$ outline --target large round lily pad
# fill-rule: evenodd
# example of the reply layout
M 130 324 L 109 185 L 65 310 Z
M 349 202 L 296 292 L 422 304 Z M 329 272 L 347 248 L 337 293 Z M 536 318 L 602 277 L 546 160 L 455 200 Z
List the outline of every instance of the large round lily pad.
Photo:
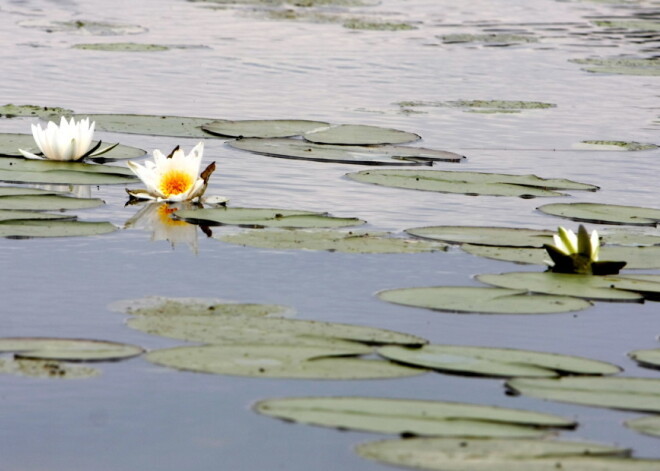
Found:
M 245 303 L 230 303 L 211 298 L 173 298 L 152 296 L 144 298 L 119 301 L 112 304 L 112 309 L 136 316 L 159 316 L 163 317 L 182 316 L 243 316 L 266 317 L 280 317 L 292 314 L 292 310 L 289 306 L 267 304 Z
M 620 368 L 612 364 L 580 357 L 515 349 L 430 344 L 415 348 L 396 346 L 385 346 L 378 349 L 379 354 L 391 360 L 411 365 L 464 374 L 509 377 L 553 377 L 567 374 L 576 375 L 610 375 L 620 372 Z
M 283 249 L 325 250 L 334 252 L 357 253 L 414 253 L 446 250 L 446 246 L 438 242 L 430 242 L 407 238 L 391 237 L 387 234 L 381 233 L 330 231 L 276 230 L 252 230 L 234 234 L 222 234 L 216 237 L 221 241 L 240 245 L 264 248 Z
M 530 296 L 527 290 L 479 287 L 451 286 L 408 288 L 387 290 L 378 293 L 378 297 L 384 301 L 416 307 L 456 313 L 503 314 L 542 314 L 568 312 L 582 310 L 591 306 L 590 302 L 567 296 L 539 295 Z
M 626 421 L 625 424 L 628 428 L 644 434 L 660 437 L 660 416 L 652 416 L 648 417 L 643 417 Z
M 651 368 L 660 369 L 660 349 L 645 349 L 643 350 L 636 350 L 629 353 L 629 356 L 639 364 L 642 366 Z
M 352 145 L 370 145 L 399 144 L 413 142 L 422 138 L 417 134 L 400 130 L 380 127 L 376 126 L 343 124 L 345 125 L 335 125 L 328 127 L 305 133 L 303 137 L 307 140 L 319 144 Z
M 624 301 L 641 302 L 644 296 L 653 297 L 660 295 L 660 283 L 651 280 L 613 275 L 609 276 L 599 276 L 545 272 L 541 273 L 533 272 L 514 272 L 502 274 L 483 274 L 476 277 L 481 282 L 504 288 L 526 290 L 531 292 L 570 296 L 594 300 L 609 301 Z
M 237 344 L 239 345 L 210 345 L 198 347 L 182 347 L 153 351 L 147 354 L 146 359 L 157 364 L 177 369 L 216 374 L 277 378 L 320 379 L 371 379 L 404 377 L 422 374 L 425 370 L 401 366 L 390 362 L 350 357 L 356 353 L 353 349 L 346 347 L 318 347 L 302 345 Z
M 546 214 L 567 218 L 572 220 L 603 224 L 618 224 L 641 225 L 655 226 L 660 220 L 660 209 L 620 205 L 614 205 L 594 203 L 557 203 L 540 206 L 536 209 Z
M 0 353 L 13 352 L 16 358 L 69 361 L 115 361 L 140 355 L 145 351 L 140 347 L 123 343 L 95 340 L 56 338 L 26 337 L 18 338 L 0 338 Z
M 169 116 L 163 115 L 110 114 L 83 114 L 77 115 L 82 118 L 87 117 L 96 123 L 96 129 L 101 131 L 136 134 L 178 137 L 203 138 L 212 138 L 213 136 L 203 131 L 201 126 L 212 121 L 214 118 Z
M 33 105 L 21 105 L 8 104 L 0 106 L 0 117 L 10 118 L 17 117 L 27 117 L 36 116 L 45 119 L 56 119 L 63 115 L 68 115 L 73 113 L 73 111 L 68 109 L 57 107 L 53 107 Z
M 9 158 L 0 158 L 0 181 L 24 183 L 64 184 L 79 185 L 124 184 L 132 183 L 138 180 L 128 168 L 116 166 L 83 163 L 77 162 L 64 162 L 48 160 L 31 160 L 7 157 Z
M 41 211 L 19 210 L 10 210 L 0 209 L 0 222 L 11 221 L 42 220 L 75 220 L 76 216 L 69 214 L 62 214 L 46 213 Z M 0 202 L 2 201 L 2 197 L 0 197 Z
M 74 365 L 69 363 L 52 360 L 31 359 L 21 358 L 14 359 L 6 358 L 0 358 L 0 374 L 9 374 L 28 377 L 46 379 L 79 379 L 95 377 L 101 374 L 100 370 L 88 366 Z
M 96 198 L 79 198 L 71 196 L 66 196 L 58 194 L 35 194 L 31 195 L 20 195 L 0 196 L 0 209 L 5 210 L 27 210 L 50 211 L 57 211 L 83 209 L 95 208 L 104 204 L 103 200 Z
M 462 244 L 474 244 L 488 246 L 523 247 L 541 247 L 545 244 L 553 243 L 552 237 L 554 232 L 546 230 L 540 230 L 521 228 L 491 227 L 476 226 L 431 226 L 406 229 L 406 232 L 415 236 L 444 242 Z
M 541 436 L 547 433 L 546 429 L 550 427 L 572 427 L 576 425 L 573 421 L 558 416 L 522 410 L 451 402 L 379 398 L 373 397 L 300 397 L 263 400 L 257 403 L 254 408 L 259 413 L 290 421 L 321 426 L 382 433 L 442 436 L 481 437 L 524 437 Z
M 245 138 L 277 138 L 297 136 L 313 130 L 329 126 L 329 123 L 317 121 L 283 119 L 281 120 L 244 120 L 240 121 L 220 120 L 205 124 L 201 128 L 209 133 L 226 137 Z
M 660 379 L 639 378 L 631 377 L 609 377 L 605 378 L 585 377 L 562 377 L 560 378 L 518 378 L 510 380 L 506 383 L 507 388 L 512 392 L 548 400 L 573 403 L 599 407 L 650 412 L 660 412 Z
M 69 220 L 9 220 L 7 221 L 0 221 L 0 237 L 28 238 L 57 237 L 73 237 L 92 236 L 106 234 L 119 230 L 116 226 L 109 222 L 100 222 Z
M 216 208 L 185 210 L 177 210 L 174 216 L 178 219 L 195 224 L 214 225 L 237 225 L 242 227 L 259 228 L 267 227 L 288 228 L 331 228 L 360 225 L 365 222 L 357 218 L 343 218 L 330 216 L 326 213 L 321 213 L 308 211 L 268 208 L 244 208 L 220 207 Z
M 447 151 L 415 147 L 397 146 L 393 145 L 363 146 L 317 144 L 297 139 L 255 139 L 246 138 L 227 142 L 231 147 L 273 157 L 313 161 L 365 165 L 383 165 L 396 166 L 431 165 L 433 161 L 458 162 L 466 158 L 456 153 Z
M 532 175 L 513 175 L 489 173 L 430 170 L 410 170 L 389 169 L 385 170 L 366 170 L 345 175 L 350 179 L 366 183 L 392 187 L 435 192 L 474 195 L 511 196 L 526 198 L 548 196 L 560 196 L 564 194 L 553 190 L 579 190 L 596 191 L 599 187 L 563 179 L 545 179 Z
M 576 471 L 655 471 L 660 465 L 660 460 L 647 460 L 628 458 L 629 450 L 612 446 L 570 441 L 533 440 L 527 439 L 461 439 L 439 438 L 414 438 L 402 440 L 393 440 L 365 443 L 357 447 L 357 453 L 362 457 L 391 465 L 434 471 L 555 471 L 559 470 Z

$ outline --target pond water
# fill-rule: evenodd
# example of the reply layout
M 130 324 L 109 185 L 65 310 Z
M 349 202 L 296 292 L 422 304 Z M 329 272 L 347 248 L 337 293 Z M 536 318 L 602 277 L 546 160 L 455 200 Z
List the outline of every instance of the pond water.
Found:
M 208 193 L 227 196 L 233 206 L 297 208 L 366 219 L 369 230 L 400 232 L 411 227 L 446 224 L 513 226 L 552 229 L 576 224 L 535 211 L 543 203 L 582 201 L 657 207 L 655 176 L 659 152 L 580 151 L 574 145 L 584 140 L 617 140 L 658 143 L 660 105 L 657 76 L 593 73 L 568 60 L 622 56 L 653 58 L 660 52 L 657 33 L 644 38 L 595 25 L 598 19 L 656 18 L 658 2 L 564 2 L 549 0 L 383 0 L 374 5 L 302 7 L 279 2 L 189 2 L 182 0 L 105 1 L 47 0 L 9 0 L 0 4 L 1 103 L 59 106 L 81 113 L 134 113 L 238 119 L 294 118 L 391 127 L 419 133 L 424 146 L 466 154 L 463 164 L 436 164 L 439 169 L 485 171 L 572 179 L 601 186 L 598 192 L 573 192 L 567 197 L 525 199 L 418 192 L 363 184 L 342 177 L 359 166 L 276 159 L 230 149 L 222 139 L 206 139 L 205 161 L 218 163 Z M 153 349 L 184 344 L 128 329 L 123 315 L 108 308 L 114 301 L 152 296 L 218 298 L 229 301 L 282 304 L 295 309 L 298 318 L 368 325 L 421 335 L 433 343 L 527 348 L 609 361 L 624 368 L 623 375 L 657 377 L 657 371 L 639 368 L 626 355 L 630 350 L 656 348 L 660 325 L 657 305 L 602 303 L 580 313 L 537 316 L 446 314 L 384 303 L 373 295 L 386 288 L 438 285 L 477 285 L 474 274 L 541 269 L 477 258 L 455 249 L 428 254 L 369 255 L 258 249 L 222 243 L 199 232 L 194 245 L 153 239 L 151 230 L 129 229 L 86 239 L 0 239 L 3 308 L 0 317 L 3 336 L 46 336 L 103 339 L 130 343 Z M 657 440 L 626 429 L 621 422 L 640 415 L 504 395 L 503 381 L 431 373 L 406 379 L 359 381 L 273 380 L 199 374 L 166 369 L 139 358 L 100 365 L 103 375 L 94 379 L 63 381 L 0 375 L 2 429 L 0 443 L 3 470 L 211 470 L 380 470 L 385 466 L 358 458 L 352 447 L 381 436 L 283 423 L 251 412 L 257 400 L 284 396 L 361 395 L 459 401 L 531 409 L 576 418 L 581 427 L 561 437 L 599 441 L 633 448 L 636 456 L 660 458 Z M 105 199 L 105 207 L 76 212 L 84 220 L 108 220 L 121 227 L 137 212 L 120 186 L 91 187 L 91 194 Z M 474 113 L 461 107 L 401 106 L 401 102 L 437 103 L 457 100 L 514 100 L 548 102 L 557 107 L 510 113 Z M 102 133 L 100 138 L 146 149 L 192 148 L 197 139 Z M 115 52 L 74 49 L 77 43 L 131 42 L 175 46 L 159 52 Z M 509 45 L 442 40 L 444 35 L 496 33 L 532 36 L 536 41 Z M 390 31 L 346 28 L 341 21 L 320 21 L 318 14 L 411 25 L 416 28 Z M 133 25 L 118 32 L 83 28 L 59 31 L 54 24 L 73 21 Z M 0 119 L 0 131 L 27 133 L 34 118 Z M 282 12 L 303 17 L 279 21 Z

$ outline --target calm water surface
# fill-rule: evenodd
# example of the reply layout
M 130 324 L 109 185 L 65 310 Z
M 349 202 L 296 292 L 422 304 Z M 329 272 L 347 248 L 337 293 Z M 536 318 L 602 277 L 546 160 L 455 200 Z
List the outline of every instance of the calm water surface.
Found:
M 353 166 L 272 159 L 230 149 L 219 139 L 207 139 L 205 159 L 219 165 L 208 193 L 226 195 L 235 206 L 293 207 L 367 219 L 369 229 L 399 232 L 408 227 L 442 224 L 502 225 L 547 228 L 572 224 L 534 211 L 543 203 L 580 201 L 657 206 L 657 152 L 571 151 L 575 143 L 589 139 L 658 142 L 658 78 L 586 73 L 568 59 L 625 55 L 657 57 L 658 40 L 642 42 L 594 28 L 593 18 L 629 16 L 658 9 L 658 2 L 648 1 L 624 5 L 544 0 L 506 1 L 384 0 L 375 6 L 320 9 L 327 13 L 362 15 L 383 21 L 408 21 L 419 27 L 410 31 L 361 31 L 324 23 L 271 20 L 258 5 L 220 6 L 176 0 L 113 1 L 11 0 L 0 3 L 0 103 L 64 106 L 81 113 L 153 113 L 233 119 L 298 118 L 396 127 L 422 134 L 422 145 L 466 154 L 467 163 L 437 165 L 441 168 L 564 177 L 599 185 L 602 191 L 559 198 L 527 199 L 444 195 L 364 185 L 342 178 Z M 414 255 L 361 255 L 252 249 L 225 244 L 198 234 L 196 255 L 187 244 L 153 240 L 151 230 L 131 229 L 100 237 L 44 240 L 0 240 L 3 309 L 0 314 L 3 335 L 98 338 L 133 343 L 151 349 L 182 344 L 127 329 L 124 316 L 107 308 L 114 301 L 152 295 L 220 298 L 231 301 L 286 304 L 296 310 L 300 318 L 361 324 L 420 334 L 432 342 L 525 348 L 586 356 L 622 365 L 625 375 L 657 377 L 656 372 L 639 368 L 625 356 L 630 350 L 656 347 L 660 326 L 657 305 L 599 304 L 583 313 L 528 317 L 450 315 L 380 303 L 372 294 L 386 288 L 432 285 L 471 285 L 475 274 L 539 268 L 478 259 L 454 249 L 446 253 Z M 143 469 L 163 470 L 380 470 L 386 467 L 357 458 L 351 448 L 377 435 L 286 424 L 252 413 L 253 402 L 270 397 L 314 395 L 367 395 L 460 401 L 534 409 L 577 418 L 580 428 L 562 436 L 632 446 L 637 456 L 660 458 L 657 440 L 631 432 L 621 425 L 634 414 L 505 396 L 501 381 L 432 374 L 406 379 L 350 382 L 266 380 L 176 372 L 136 359 L 102 366 L 103 376 L 90 380 L 60 381 L 1 376 L 0 471 L 92 469 L 113 471 Z M 531 100 L 557 104 L 556 108 L 512 114 L 479 114 L 456 108 L 422 107 L 403 113 L 398 101 L 445 101 L 462 99 Z M 81 219 L 110 221 L 122 227 L 139 209 L 125 206 L 123 187 L 91 188 L 108 205 L 79 213 Z M 539 42 L 505 47 L 442 43 L 441 35 L 500 31 L 533 33 Z M 47 22 L 76 20 L 138 25 L 146 29 L 142 34 L 111 36 L 80 31 L 45 32 Z M 128 41 L 185 46 L 157 53 L 119 53 L 71 49 L 77 43 Z M 101 133 L 101 138 L 151 150 L 194 146 L 194 139 Z M 29 132 L 30 118 L 0 120 L 1 132 Z

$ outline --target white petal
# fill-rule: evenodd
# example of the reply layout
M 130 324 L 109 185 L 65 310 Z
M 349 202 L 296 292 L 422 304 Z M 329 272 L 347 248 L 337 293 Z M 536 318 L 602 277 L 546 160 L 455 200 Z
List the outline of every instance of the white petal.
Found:
M 43 158 L 37 155 L 30 152 L 26 151 L 22 149 L 18 149 L 21 154 L 26 158 L 31 159 L 36 159 L 43 160 Z

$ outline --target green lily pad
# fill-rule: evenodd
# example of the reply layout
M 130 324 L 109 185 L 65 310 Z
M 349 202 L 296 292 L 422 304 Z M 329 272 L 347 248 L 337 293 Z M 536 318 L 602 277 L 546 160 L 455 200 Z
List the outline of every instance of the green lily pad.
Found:
M 622 369 L 612 364 L 580 357 L 524 350 L 497 348 L 428 344 L 415 349 L 398 346 L 385 346 L 378 349 L 379 354 L 391 360 L 410 365 L 463 374 L 502 377 L 554 377 L 567 374 L 576 375 L 609 375 L 618 373 Z
M 660 369 L 660 349 L 647 349 L 645 350 L 636 350 L 629 353 L 629 356 L 639 364 L 642 366 L 651 368 Z
M 227 316 L 281 317 L 291 315 L 293 310 L 289 307 L 281 305 L 246 303 L 226 303 L 216 299 L 196 298 L 182 298 L 148 297 L 138 299 L 118 301 L 112 304 L 112 309 L 136 316 L 160 316 L 165 318 L 175 316 L 215 316 L 219 315 Z
M 555 379 L 541 378 L 518 378 L 510 380 L 506 383 L 507 388 L 513 392 L 542 399 L 601 407 L 649 412 L 660 412 L 660 379 L 625 377 L 609 377 L 605 378 L 583 377 L 563 377 Z
M 393 434 L 476 437 L 526 437 L 541 436 L 548 433 L 542 428 L 555 427 L 575 427 L 575 422 L 558 416 L 522 410 L 451 402 L 380 398 L 372 397 L 303 397 L 296 398 L 268 399 L 257 403 L 254 408 L 258 413 L 289 421 L 335 428 Z
M 201 129 L 202 125 L 212 122 L 214 118 L 169 116 L 163 115 L 110 114 L 79 114 L 78 117 L 83 118 L 87 117 L 96 123 L 96 129 L 101 131 L 132 134 L 151 135 L 175 137 L 206 138 L 214 137 Z
M 588 72 L 597 73 L 602 73 L 626 75 L 653 76 L 660 75 L 660 60 L 655 59 L 633 58 L 589 58 L 587 59 L 571 59 L 568 61 L 579 64 L 586 65 L 581 69 Z
M 374 146 L 357 146 L 316 144 L 296 139 L 270 139 L 247 138 L 227 142 L 231 147 L 273 157 L 324 162 L 366 165 L 387 165 L 391 166 L 430 165 L 435 161 L 458 162 L 465 158 L 461 155 L 446 151 L 414 147 L 386 145 Z
M 142 315 L 128 320 L 128 327 L 151 334 L 190 341 L 208 343 L 248 343 L 255 344 L 259 343 L 302 342 L 302 337 L 309 337 L 311 341 L 318 342 L 324 339 L 335 340 L 345 340 L 368 344 L 385 344 L 420 345 L 427 343 L 425 339 L 412 335 L 393 331 L 363 326 L 306 320 L 262 317 L 250 315 L 224 315 L 210 314 L 205 316 L 199 315 L 186 315 L 164 316 Z
M 505 289 L 501 288 L 497 289 L 482 287 L 441 286 L 437 287 L 405 288 L 382 291 L 377 295 L 381 300 L 397 304 L 455 313 L 508 314 L 541 314 L 567 312 L 583 310 L 591 306 L 590 302 L 567 296 L 541 295 L 531 295 L 525 290 Z
M 552 243 L 554 231 L 517 228 L 474 226 L 430 226 L 407 229 L 404 231 L 414 236 L 456 244 L 472 244 L 488 246 L 521 247 L 541 247 L 545 244 Z
M 315 231 L 289 230 L 285 231 L 257 230 L 253 230 L 235 234 L 222 234 L 216 237 L 223 242 L 261 248 L 320 250 L 349 253 L 414 253 L 447 250 L 444 244 L 404 238 L 390 237 L 384 233 L 347 232 L 335 231 Z
M 560 196 L 564 194 L 552 190 L 577 190 L 596 191 L 599 187 L 563 179 L 545 179 L 532 175 L 513 175 L 489 173 L 430 170 L 410 170 L 389 169 L 385 170 L 366 170 L 345 175 L 350 179 L 366 183 L 392 187 L 435 192 L 474 195 L 511 196 L 526 198 L 548 196 Z
M 353 18 L 343 23 L 343 27 L 350 29 L 358 30 L 381 31 L 409 31 L 419 29 L 415 26 L 408 22 L 371 21 L 367 21 L 359 18 Z
M 480 43 L 488 45 L 492 45 L 505 46 L 517 44 L 539 42 L 536 37 L 528 35 L 511 34 L 503 33 L 479 34 L 456 33 L 458 34 L 453 34 L 443 35 L 439 37 L 445 44 L 468 43 Z
M 356 450 L 361 457 L 391 465 L 434 471 L 555 471 L 560 470 L 579 471 L 654 471 L 660 464 L 660 460 L 647 460 L 628 458 L 629 450 L 611 446 L 581 442 L 522 439 L 461 439 L 439 438 L 415 438 L 402 440 L 390 440 L 360 444 Z
M 76 217 L 69 214 L 60 214 L 46 213 L 39 211 L 32 211 L 8 210 L 0 209 L 0 222 L 11 221 L 40 220 L 72 220 Z M 0 197 L 0 202 L 2 201 L 2 197 Z
M 77 379 L 94 377 L 101 374 L 100 370 L 86 366 L 73 365 L 53 360 L 23 359 L 18 359 L 0 358 L 0 374 L 11 374 L 21 376 L 50 379 Z
M 533 272 L 514 272 L 502 274 L 485 274 L 479 275 L 475 278 L 484 283 L 504 288 L 526 290 L 531 292 L 571 296 L 593 300 L 610 301 L 624 301 L 641 302 L 644 296 L 653 297 L 660 294 L 660 283 L 638 277 L 616 275 L 604 276 L 582 275 L 545 272 L 541 273 Z
M 7 221 L 0 221 L 0 237 L 28 238 L 37 237 L 71 237 L 92 236 L 106 234 L 116 231 L 119 228 L 108 222 L 97 222 L 70 220 L 21 220 L 19 221 L 9 220 Z
M 34 116 L 46 119 L 56 119 L 64 115 L 68 115 L 73 113 L 73 111 L 68 109 L 57 107 L 52 107 L 33 105 L 21 105 L 8 104 L 0 106 L 0 117 L 10 118 L 17 117 L 30 117 Z
M 7 196 L 30 195 L 61 195 L 63 194 L 57 191 L 38 188 L 19 186 L 0 186 L 0 196 Z
M 40 154 L 40 150 L 36 144 L 32 135 L 27 134 L 0 133 L 0 157 L 15 157 L 23 159 L 22 155 L 18 149 L 22 149 L 36 154 Z M 115 146 L 114 148 L 103 154 L 96 157 L 87 158 L 87 160 L 95 162 L 101 162 L 122 160 L 138 158 L 146 154 L 145 150 L 120 144 Z M 104 148 L 115 145 L 112 143 L 102 143 L 100 148 Z M 97 145 L 99 141 L 92 141 L 90 149 Z M 63 162 L 69 164 L 73 162 Z
M 492 100 L 456 100 L 447 102 L 435 101 L 402 101 L 395 104 L 404 109 L 408 109 L 420 107 L 444 107 L 463 108 L 468 112 L 491 113 L 518 113 L 524 110 L 545 109 L 557 107 L 555 104 L 542 102 L 528 101 Z
M 56 32 L 79 33 L 85 35 L 108 36 L 132 34 L 140 34 L 146 32 L 147 28 L 138 25 L 120 24 L 83 20 L 61 21 L 37 19 L 35 20 L 29 20 L 18 22 L 21 27 L 38 29 L 50 33 Z
M 25 210 L 48 211 L 56 211 L 71 210 L 95 208 L 104 204 L 103 200 L 96 198 L 80 198 L 60 195 L 58 194 L 36 194 L 32 195 L 16 195 L 0 196 L 0 209 L 5 210 Z
M 419 135 L 409 132 L 393 129 L 374 126 L 362 125 L 353 125 L 345 124 L 343 125 L 335 125 L 317 130 L 308 132 L 303 135 L 304 139 L 311 142 L 319 144 L 350 145 L 374 145 L 397 144 L 412 142 L 421 139 Z
M 282 120 L 245 120 L 239 121 L 221 120 L 208 123 L 202 126 L 204 130 L 212 134 L 228 137 L 243 138 L 278 138 L 294 136 L 298 136 L 310 131 L 329 126 L 329 123 L 317 121 L 303 120 L 292 120 L 284 119 Z
M 609 19 L 607 20 L 593 20 L 592 22 L 597 26 L 605 28 L 618 29 L 624 29 L 638 31 L 660 31 L 660 25 L 657 21 L 643 20 L 627 20 Z
M 284 228 L 333 228 L 360 225 L 366 222 L 357 218 L 346 218 L 334 217 L 327 214 L 308 211 L 268 208 L 241 208 L 222 207 L 216 208 L 189 210 L 178 210 L 175 214 L 175 218 L 195 224 L 214 225 L 237 225 L 242 227 L 259 228 L 269 227 Z
M 596 140 L 584 140 L 577 146 L 582 149 L 595 150 L 604 151 L 602 150 L 623 151 L 642 151 L 656 149 L 660 147 L 655 144 L 647 143 L 642 143 L 631 141 L 618 141 Z
M 644 247 L 626 246 L 605 246 L 600 248 L 600 254 L 599 259 L 603 260 L 618 261 L 627 261 L 625 269 L 649 269 L 660 268 L 660 246 L 648 246 Z M 465 244 L 460 247 L 466 252 L 476 256 L 519 263 L 542 265 L 546 265 L 546 261 L 550 259 L 547 253 L 544 249 L 513 247 L 494 247 Z
M 624 423 L 627 427 L 638 432 L 649 435 L 660 437 L 660 416 L 651 416 L 649 417 L 643 417 L 629 420 Z
M 239 344 L 235 345 L 210 345 L 198 347 L 182 347 L 153 351 L 145 355 L 148 361 L 172 368 L 205 373 L 272 378 L 322 379 L 372 379 L 405 377 L 423 374 L 425 370 L 400 366 L 390 362 L 347 357 L 354 354 L 354 350 L 350 348 L 291 345 Z
M 119 42 L 115 43 L 82 43 L 73 45 L 72 48 L 84 50 L 119 52 L 158 52 L 171 50 L 172 46 L 156 44 L 151 44 L 127 42 Z
M 26 338 L 0 338 L 0 353 L 13 352 L 15 358 L 85 362 L 92 361 L 114 361 L 134 357 L 142 354 L 145 350 L 140 347 L 122 343 L 95 340 L 54 338 L 24 337 Z
M 641 225 L 655 226 L 660 220 L 660 209 L 620 205 L 614 205 L 594 203 L 557 203 L 540 206 L 536 209 L 546 214 L 567 218 L 572 220 L 602 224 Z
M 128 168 L 115 166 L 82 163 L 78 162 L 63 162 L 47 160 L 32 160 L 7 157 L 8 158 L 0 158 L 0 181 L 24 183 L 65 184 L 79 185 L 124 184 L 132 183 L 139 180 Z

